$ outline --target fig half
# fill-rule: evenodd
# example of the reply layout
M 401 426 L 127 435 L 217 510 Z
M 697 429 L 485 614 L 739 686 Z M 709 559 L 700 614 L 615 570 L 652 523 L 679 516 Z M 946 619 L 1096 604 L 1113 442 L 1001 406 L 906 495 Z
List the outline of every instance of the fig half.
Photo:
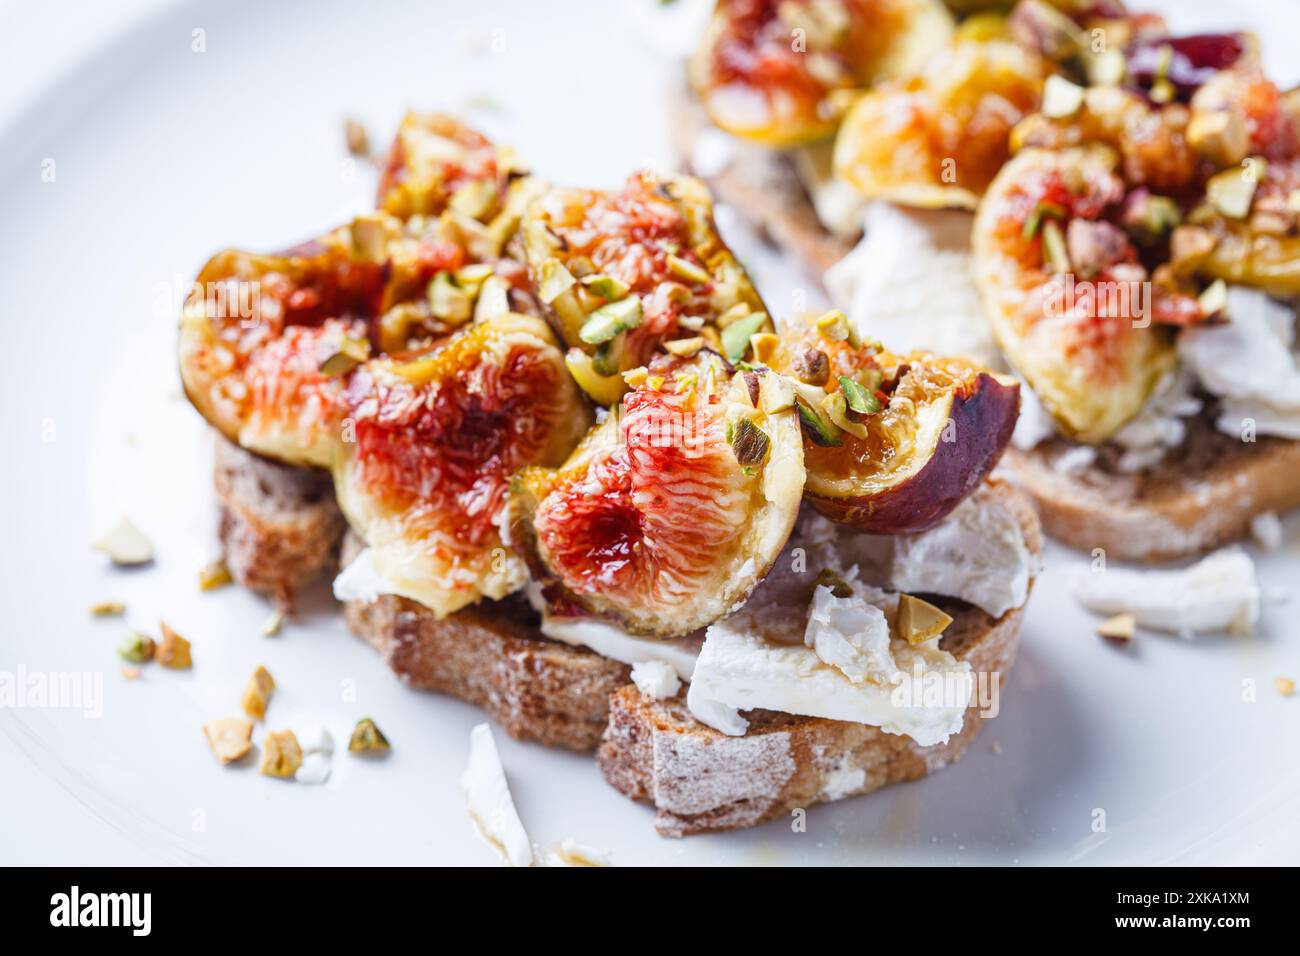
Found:
M 792 323 L 783 333 L 771 363 L 799 380 L 794 394 L 805 437 L 806 495 L 811 504 L 825 516 L 871 534 L 893 534 L 921 531 L 936 525 L 978 486 L 1000 458 L 1010 438 L 1019 412 L 1019 384 L 1012 378 L 992 373 L 966 360 L 917 353 L 897 357 L 874 343 L 857 343 L 833 324 Z
M 795 412 L 780 388 L 780 377 L 768 371 L 734 373 L 718 355 L 703 351 L 689 360 L 662 358 L 558 470 L 526 468 L 515 478 L 511 493 L 511 537 L 549 593 L 635 633 L 668 638 L 688 634 L 729 613 L 763 577 L 789 536 L 798 511 L 804 483 L 802 444 Z
M 1171 333 L 1159 324 L 1162 290 L 1153 287 L 1135 249 L 1106 216 L 1116 217 L 1126 189 L 1116 171 L 1118 154 L 1103 145 L 1058 151 L 1030 149 L 1015 156 L 994 179 L 977 212 L 972 239 L 975 277 L 994 335 L 1010 363 L 1025 379 L 1064 432 L 1080 442 L 1095 444 L 1104 441 L 1140 411 L 1162 376 L 1176 361 Z
M 879 85 L 858 99 L 845 117 L 835 142 L 835 172 L 866 196 L 926 208 L 955 207 L 972 209 L 1009 155 L 1008 136 L 1016 122 L 1037 108 L 1048 69 L 1047 61 L 1008 40 L 960 41 L 938 54 L 916 75 Z
M 346 389 L 349 428 L 334 464 L 335 490 L 344 515 L 373 551 L 373 564 L 391 591 L 420 602 L 440 617 L 483 598 L 501 598 L 522 586 L 526 577 L 525 565 L 503 545 L 501 534 L 510 474 L 526 465 L 558 465 L 567 457 L 591 423 L 590 408 L 565 370 L 562 354 L 544 320 L 509 313 L 474 324 L 418 354 L 374 360 L 357 369 Z
M 835 97 L 888 77 L 901 76 L 919 67 L 930 54 L 947 44 L 953 29 L 952 18 L 938 0 L 719 0 L 708 28 L 689 65 L 691 85 L 714 123 L 727 132 L 772 145 L 788 146 L 817 140 L 834 132 L 840 116 Z
M 570 351 L 567 358 L 571 372 L 592 398 L 604 406 L 616 402 L 626 389 L 619 373 L 646 365 L 664 346 L 681 352 L 707 345 L 736 362 L 746 356 L 751 335 L 773 330 L 769 317 L 747 274 L 721 239 L 714 224 L 712 198 L 702 183 L 691 177 L 660 178 L 646 171 L 632 175 L 623 189 L 615 192 L 573 189 L 548 189 L 527 210 L 521 228 L 530 277 L 537 296 Z

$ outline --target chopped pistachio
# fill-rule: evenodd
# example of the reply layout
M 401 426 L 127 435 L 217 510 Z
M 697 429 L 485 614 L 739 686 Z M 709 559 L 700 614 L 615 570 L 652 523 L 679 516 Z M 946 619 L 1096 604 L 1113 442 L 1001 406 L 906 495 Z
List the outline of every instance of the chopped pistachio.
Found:
M 291 779 L 302 763 L 302 750 L 292 729 L 268 733 L 262 742 L 262 754 L 258 771 L 264 775 Z
M 622 372 L 622 376 L 627 385 L 634 388 L 639 386 L 647 380 L 648 375 L 648 371 L 645 365 Z
M 122 665 L 119 670 L 124 679 L 133 681 L 138 679 L 142 673 L 140 668 L 132 665 Z
M 385 258 L 388 233 L 387 225 L 378 213 L 357 217 L 353 222 L 350 230 L 353 256 L 368 261 L 381 261 Z
M 841 376 L 839 380 L 840 388 L 845 398 L 848 409 L 860 415 L 869 415 L 878 413 L 882 407 L 880 401 L 873 392 L 860 383 L 846 376 Z
M 829 589 L 834 597 L 842 599 L 852 597 L 853 589 L 840 575 L 830 568 L 824 568 L 818 574 L 813 587 L 825 587 Z
M 510 310 L 509 291 L 510 287 L 508 282 L 503 278 L 494 275 L 485 280 L 480 288 L 475 305 L 473 317 L 475 322 L 481 322 L 507 314 Z
M 99 617 L 115 617 L 123 615 L 125 611 L 125 607 L 124 603 L 117 601 L 104 601 L 93 604 L 89 607 L 89 611 L 92 616 Z
M 225 718 L 209 721 L 203 725 L 203 731 L 214 754 L 222 765 L 228 764 L 241 759 L 250 752 L 253 723 L 244 719 Z
M 538 287 L 538 297 L 543 303 L 548 305 L 552 303 L 573 286 L 577 281 L 560 260 L 553 258 L 549 258 L 542 262 Z
M 703 284 L 710 282 L 712 278 L 707 270 L 689 260 L 676 255 L 668 255 L 667 262 L 670 272 L 679 278 L 692 283 Z
M 454 193 L 449 202 L 449 208 L 456 213 L 478 220 L 484 220 L 495 208 L 497 200 L 497 186 L 494 180 L 480 179 L 471 181 L 462 186 Z
M 1058 75 L 1053 74 L 1048 77 L 1043 92 L 1041 111 L 1046 116 L 1053 119 L 1062 119 L 1074 116 L 1083 106 L 1085 89 Z
M 1257 187 L 1258 177 L 1247 176 L 1244 168 L 1232 168 L 1216 174 L 1207 182 L 1206 195 L 1209 202 L 1221 215 L 1232 219 L 1244 219 L 1249 213 Z
M 161 666 L 171 669 L 188 669 L 192 667 L 191 643 L 172 629 L 163 621 L 160 626 L 162 638 L 156 652 L 156 659 Z
M 678 326 L 689 331 L 699 331 L 703 328 L 705 323 L 703 317 L 697 316 L 683 315 L 678 318 Z
M 232 583 L 231 573 L 224 559 L 218 559 L 201 568 L 198 574 L 199 589 L 205 592 L 219 588 Z
M 1064 274 L 1070 272 L 1071 267 L 1064 236 L 1058 224 L 1054 221 L 1048 221 L 1043 224 L 1042 231 L 1042 244 L 1044 261 L 1055 274 Z
M 1289 697 L 1293 695 L 1296 687 L 1296 683 L 1294 679 L 1279 676 L 1274 678 L 1274 684 L 1275 688 L 1279 694 L 1285 697 Z
M 768 319 L 766 313 L 756 312 L 735 321 L 722 330 L 722 343 L 725 356 L 732 362 L 743 359 L 749 348 L 751 336 L 760 331 Z
M 680 357 L 688 358 L 696 354 L 704 344 L 703 338 L 698 337 L 668 341 L 663 343 L 663 347 L 671 354 Z
M 153 659 L 156 649 L 156 643 L 148 636 L 135 632 L 130 632 L 119 644 L 117 650 L 120 657 L 134 663 L 143 663 Z
M 279 634 L 283 626 L 285 616 L 283 610 L 277 609 L 264 622 L 261 627 L 261 633 L 265 636 L 275 636 Z
M 363 157 L 370 155 L 370 146 L 367 132 L 365 128 L 359 121 L 350 118 L 345 121 L 345 141 L 348 152 L 354 156 Z
M 750 344 L 756 363 L 769 364 L 780 344 L 780 340 L 777 335 L 770 333 L 757 333 L 750 336 Z
M 821 411 L 814 407 L 804 396 L 800 395 L 796 401 L 796 408 L 799 416 L 801 428 L 804 435 L 816 444 L 825 447 L 831 447 L 841 445 L 842 441 L 833 425 L 823 417 Z
M 1300 213 L 1300 189 L 1295 189 L 1290 192 L 1287 197 L 1286 204 L 1288 210 L 1294 212 Z
M 648 376 L 645 382 L 646 386 L 653 390 L 657 391 L 662 389 L 666 381 L 664 377 L 659 375 L 652 376 Z
M 93 547 L 108 554 L 114 564 L 124 566 L 143 564 L 153 560 L 153 545 L 139 529 L 126 518 L 122 516 L 117 523 L 93 542 Z
M 590 274 L 582 277 L 579 281 L 594 294 L 606 300 L 618 300 L 624 298 L 629 290 L 629 286 L 616 278 L 605 274 Z
M 784 376 L 776 374 L 764 374 L 760 383 L 760 398 L 759 407 L 766 413 L 770 415 L 790 408 L 796 403 L 796 395 L 793 383 Z
M 439 271 L 430 282 L 427 289 L 427 297 L 431 313 L 436 318 L 453 325 L 461 324 L 472 318 L 473 304 L 470 295 L 455 284 L 451 274 L 446 271 Z
M 1038 232 L 1045 218 L 1049 217 L 1063 220 L 1067 212 L 1060 204 L 1044 200 L 1037 203 L 1026 219 L 1022 227 L 1021 234 L 1022 238 L 1026 240 L 1032 239 Z
M 1086 70 L 1090 84 L 1105 86 L 1117 86 L 1124 81 L 1127 69 L 1126 60 L 1122 50 L 1112 48 L 1090 56 L 1086 61 Z
M 766 460 L 770 446 L 770 437 L 749 418 L 740 418 L 732 422 L 728 422 L 728 440 L 738 463 L 742 465 L 760 465 Z
M 719 315 L 716 321 L 716 325 L 723 330 L 735 322 L 751 314 L 752 310 L 748 303 L 742 302 L 738 302 L 727 309 Z
M 952 622 L 953 618 L 937 607 L 912 595 L 904 593 L 900 594 L 896 620 L 896 628 L 900 636 L 914 646 L 938 637 Z
M 693 371 L 689 371 L 681 375 L 675 377 L 676 385 L 675 392 L 678 394 L 685 394 L 692 393 L 697 389 L 699 382 L 697 373 Z
M 566 367 L 576 383 L 594 401 L 603 406 L 613 405 L 620 399 L 626 389 L 624 381 L 618 375 L 602 375 L 595 367 L 592 357 L 578 348 L 571 348 L 565 355 Z
M 642 308 L 639 296 L 630 295 L 622 299 L 611 302 L 593 311 L 578 332 L 581 340 L 590 344 L 600 344 L 610 340 L 623 331 L 640 326 L 642 319 Z
M 1188 144 L 1200 155 L 1220 167 L 1236 166 L 1248 155 L 1250 136 L 1244 120 L 1237 113 L 1226 110 L 1206 111 L 1194 111 L 1185 131 Z
M 358 721 L 352 733 L 348 747 L 349 752 L 356 753 L 361 753 L 387 751 L 391 749 L 389 742 L 371 718 L 365 717 Z
M 1098 627 L 1097 631 L 1100 636 L 1109 640 L 1122 641 L 1132 640 L 1135 634 L 1136 618 L 1134 614 L 1125 612 L 1118 614 L 1103 621 Z
M 822 336 L 835 341 L 846 341 L 850 335 L 850 327 L 846 314 L 839 310 L 831 310 L 819 317 L 816 321 L 816 326 Z
M 828 395 L 821 401 L 821 408 L 833 424 L 842 430 L 862 439 L 869 437 L 869 433 L 864 425 L 849 418 L 847 412 L 847 403 L 843 392 L 835 392 Z
M 276 685 L 272 676 L 263 665 L 259 665 L 246 684 L 241 701 L 244 712 L 249 716 L 259 720 L 264 718 L 267 705 Z
M 1181 223 L 1182 213 L 1178 203 L 1170 197 L 1158 195 L 1150 195 L 1126 212 L 1123 224 L 1132 237 L 1142 245 L 1150 245 L 1162 239 Z
M 1228 296 L 1226 283 L 1221 279 L 1217 279 L 1201 293 L 1198 300 L 1203 316 L 1211 317 L 1222 313 L 1227 306 Z
M 459 287 L 468 291 L 472 290 L 476 291 L 485 281 L 495 273 L 495 265 L 488 263 L 470 263 L 457 270 L 454 276 L 455 282 Z
M 345 335 L 339 342 L 335 351 L 320 364 L 320 373 L 327 377 L 335 377 L 347 374 L 370 357 L 370 344 L 367 338 Z M 213 588 L 221 585 L 213 583 Z
M 799 352 L 792 361 L 792 370 L 797 378 L 807 384 L 820 386 L 825 384 L 829 378 L 829 359 L 824 351 L 814 348 L 809 348 Z

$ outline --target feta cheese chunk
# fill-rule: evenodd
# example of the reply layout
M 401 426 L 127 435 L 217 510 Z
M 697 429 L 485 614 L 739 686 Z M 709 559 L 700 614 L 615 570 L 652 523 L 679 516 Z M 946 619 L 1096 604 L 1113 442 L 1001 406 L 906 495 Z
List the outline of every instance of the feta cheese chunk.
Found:
M 1109 615 L 1127 612 L 1133 614 L 1138 625 L 1150 629 L 1186 635 L 1210 632 L 1248 633 L 1260 616 L 1260 592 L 1252 559 L 1240 548 L 1230 547 L 1215 552 L 1187 568 L 1175 570 L 1141 570 L 1076 568 L 1070 582 L 1073 595 L 1083 606 L 1096 613 Z
M 490 726 L 483 722 L 471 730 L 468 766 L 460 778 L 460 785 L 466 801 L 468 811 L 481 837 L 501 855 L 503 862 L 511 866 L 531 866 L 533 862 L 532 846 L 516 811 Z
M 868 603 L 858 592 L 862 586 L 856 584 L 852 595 L 842 598 L 836 597 L 829 586 L 815 587 L 808 615 L 805 642 L 822 662 L 837 669 L 854 684 L 870 679 L 882 684 L 890 681 L 896 669 L 890 651 L 890 629 L 884 613 L 880 608 Z
M 681 680 L 675 669 L 665 661 L 638 661 L 632 665 L 631 676 L 633 682 L 643 696 L 656 700 L 671 698 L 677 693 L 681 685 Z

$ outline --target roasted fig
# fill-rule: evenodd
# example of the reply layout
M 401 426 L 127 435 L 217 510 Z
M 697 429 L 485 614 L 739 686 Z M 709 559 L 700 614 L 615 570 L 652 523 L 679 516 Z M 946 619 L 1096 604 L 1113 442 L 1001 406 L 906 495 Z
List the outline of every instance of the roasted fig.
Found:
M 414 215 L 437 216 L 449 209 L 485 224 L 502 208 L 509 183 L 519 171 L 512 149 L 494 146 L 485 136 L 446 115 L 409 112 L 404 118 L 384 161 L 376 201 L 380 210 L 404 219 Z
M 1019 408 L 1018 382 L 962 360 L 917 353 L 902 357 L 885 351 L 878 343 L 860 343 L 846 330 L 843 317 L 832 314 L 833 321 L 788 323 L 771 358 L 772 367 L 784 371 L 798 366 L 812 350 L 822 355 L 828 368 L 823 387 L 801 382 L 794 387 L 796 405 L 805 437 L 806 497 L 825 516 L 872 534 L 890 534 L 919 531 L 937 524 L 980 484 L 999 459 L 1013 431 Z
M 374 360 L 359 368 L 348 383 L 345 396 L 350 429 L 334 464 L 335 490 L 345 515 L 372 550 L 372 564 L 388 590 L 420 602 L 441 617 L 485 597 L 500 598 L 521 586 L 527 574 L 523 562 L 503 546 L 501 533 L 509 476 L 522 465 L 558 465 L 567 457 L 591 423 L 590 409 L 564 368 L 563 355 L 546 323 L 536 317 L 508 314 L 471 325 L 419 354 Z
M 511 490 L 511 537 L 539 580 L 556 598 L 611 620 L 633 633 L 663 637 L 686 635 L 730 612 L 762 578 L 787 539 L 798 511 L 804 483 L 803 455 L 797 420 L 780 376 L 766 370 L 731 374 L 727 362 L 708 350 L 687 360 L 666 356 L 653 363 L 646 381 L 631 391 L 560 469 L 528 468 L 517 475 Z
M 1037 108 L 1049 65 L 1043 58 L 1008 40 L 960 41 L 933 57 L 923 70 L 910 77 L 883 84 L 859 97 L 844 119 L 835 143 L 835 171 L 869 198 L 882 198 L 912 206 L 972 208 L 1009 155 L 1008 136 L 1015 123 Z
M 833 133 L 840 117 L 834 95 L 913 71 L 952 37 L 952 18 L 937 0 L 719 0 L 707 31 L 690 63 L 690 82 L 713 122 L 728 132 L 773 145 L 791 145 L 811 141 Z
M 1003 168 L 984 197 L 975 220 L 973 238 L 975 277 L 994 333 L 1007 359 L 1023 376 L 1066 434 L 1084 443 L 1101 443 L 1138 412 L 1175 359 L 1171 333 L 1158 321 L 1162 312 L 1179 313 L 1178 303 L 1186 301 L 1195 310 L 1196 300 L 1170 293 L 1165 302 L 1158 301 L 1135 249 L 1108 227 L 1107 216 L 1117 217 L 1125 196 L 1124 184 L 1115 171 L 1119 157 L 1108 147 L 1092 146 L 1053 152 L 1033 149 L 1020 153 Z M 1090 260 L 1079 270 L 1071 261 L 1071 247 L 1086 250 Z M 1081 231 L 1074 223 L 1079 222 L 1102 229 Z
M 603 405 L 615 403 L 626 389 L 619 373 L 646 365 L 667 342 L 681 355 L 697 345 L 711 347 L 735 361 L 745 358 L 751 334 L 771 332 L 772 324 L 746 273 L 719 237 L 712 215 L 712 199 L 703 184 L 689 176 L 662 179 L 646 171 L 633 175 L 620 192 L 552 188 L 530 205 L 521 227 L 530 276 L 537 296 L 567 346 L 569 368 L 587 393 Z

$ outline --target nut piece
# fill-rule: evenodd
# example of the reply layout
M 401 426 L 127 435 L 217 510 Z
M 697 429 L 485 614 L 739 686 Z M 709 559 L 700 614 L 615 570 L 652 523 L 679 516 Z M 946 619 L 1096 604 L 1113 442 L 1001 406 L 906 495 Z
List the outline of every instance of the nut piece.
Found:
M 391 749 L 389 742 L 371 718 L 367 717 L 358 721 L 351 736 L 348 747 L 349 752 L 356 753 L 387 751 Z
M 1126 612 L 1116 615 L 1103 621 L 1098 627 L 1097 632 L 1100 636 L 1109 640 L 1124 642 L 1132 640 L 1135 634 L 1136 619 L 1134 614 Z
M 258 771 L 264 775 L 282 778 L 292 778 L 302 763 L 303 755 L 295 735 L 291 729 L 267 734 L 262 743 L 262 756 Z
M 136 663 L 143 663 L 153 659 L 156 649 L 156 643 L 148 636 L 132 631 L 118 646 L 118 653 L 123 659 Z
M 364 157 L 370 155 L 370 146 L 367 131 L 361 123 L 352 119 L 346 119 L 345 124 L 345 140 L 348 151 L 352 156 Z
M 282 628 L 285 616 L 283 610 L 277 609 L 264 622 L 261 628 L 261 633 L 265 636 L 275 636 L 279 634 Z
M 232 717 L 210 721 L 203 726 L 204 733 L 215 756 L 224 765 L 241 759 L 250 752 L 253 724 L 249 721 Z
M 264 666 L 260 665 L 251 676 L 243 693 L 242 706 L 245 713 L 254 718 L 260 720 L 264 718 L 267 704 L 275 687 L 275 682 Z
M 99 617 L 111 617 L 122 616 L 125 611 L 125 606 L 122 602 L 114 601 L 104 601 L 93 604 L 89 607 L 89 611 L 92 616 Z
M 799 380 L 806 384 L 820 386 L 825 384 L 829 378 L 829 359 L 824 351 L 814 348 L 809 348 L 796 355 L 793 360 L 791 370 Z
M 129 665 L 124 665 L 119 669 L 124 679 L 132 681 L 138 679 L 141 675 L 141 670 L 137 667 Z
M 96 539 L 93 543 L 93 547 L 108 554 L 114 564 L 125 566 L 144 564 L 152 560 L 153 556 L 152 542 L 126 518 L 122 516 L 116 524 Z
M 1279 694 L 1285 697 L 1292 696 L 1295 691 L 1296 683 L 1294 679 L 1283 677 L 1274 677 L 1274 685 Z
M 173 669 L 188 669 L 192 667 L 191 643 L 169 627 L 165 622 L 161 622 L 162 641 L 156 652 L 156 659 L 161 666 Z
M 1211 112 L 1194 111 L 1187 128 L 1186 135 L 1188 143 L 1199 154 L 1221 168 L 1238 165 L 1247 156 L 1250 144 L 1250 137 L 1243 118 L 1236 113 L 1224 110 Z
M 953 618 L 937 607 L 909 594 L 900 594 L 896 623 L 896 628 L 900 636 L 913 645 L 918 645 L 937 637 L 952 623 Z
M 200 590 L 205 592 L 219 588 L 232 583 L 232 577 L 224 559 L 218 559 L 208 564 L 199 571 L 198 577 Z

